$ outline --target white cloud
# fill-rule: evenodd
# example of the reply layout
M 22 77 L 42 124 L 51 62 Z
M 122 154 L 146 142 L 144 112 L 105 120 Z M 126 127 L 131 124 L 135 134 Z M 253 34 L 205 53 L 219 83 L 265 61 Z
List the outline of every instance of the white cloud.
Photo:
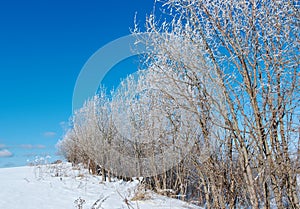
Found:
M 31 149 L 35 146 L 34 145 L 28 144 L 27 144 L 20 145 L 21 148 L 26 149 Z
M 10 150 L 5 149 L 4 150 L 0 150 L 0 157 L 12 157 L 13 155 L 14 154 L 9 151 Z
M 35 148 L 40 149 L 45 149 L 47 147 L 44 145 L 36 145 Z
M 43 136 L 44 135 L 46 137 L 52 137 L 56 136 L 56 132 L 52 132 L 50 131 L 48 132 L 44 132 Z
M 24 144 L 19 146 L 24 149 L 43 149 L 47 147 L 44 145 L 36 145 L 28 144 Z
M 0 144 L 0 148 L 5 148 L 7 146 L 4 144 Z

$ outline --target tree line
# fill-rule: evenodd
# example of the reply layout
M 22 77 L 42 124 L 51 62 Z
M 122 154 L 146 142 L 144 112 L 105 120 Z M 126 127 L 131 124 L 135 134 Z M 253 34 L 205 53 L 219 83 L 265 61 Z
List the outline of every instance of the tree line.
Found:
M 265 0 L 166 0 L 155 2 L 159 6 L 165 19 L 156 17 L 157 11 L 147 17 L 146 25 L 147 39 L 140 35 L 140 29 L 137 25 L 133 32 L 139 40 L 152 50 L 145 56 L 144 69 L 126 78 L 114 92 L 108 96 L 103 87 L 95 97 L 88 100 L 71 118 L 71 127 L 59 143 L 59 148 L 68 160 L 75 163 L 83 162 L 92 165 L 94 172 L 97 165 L 102 169 L 101 173 L 108 176 L 143 177 L 146 184 L 160 193 L 171 195 L 195 202 L 207 208 L 282 208 L 299 208 L 299 183 L 297 179 L 300 165 L 299 86 L 299 44 L 300 6 L 298 1 Z

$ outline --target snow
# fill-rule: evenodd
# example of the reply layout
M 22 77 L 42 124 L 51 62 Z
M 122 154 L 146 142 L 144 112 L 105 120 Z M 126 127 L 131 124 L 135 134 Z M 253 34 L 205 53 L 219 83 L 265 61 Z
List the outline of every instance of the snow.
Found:
M 32 166 L 9 168 L 4 168 L 0 169 L 0 209 L 71 209 L 78 208 L 75 203 L 76 201 L 85 200 L 82 209 L 89 209 L 93 208 L 104 209 L 128 209 L 126 208 L 136 209 L 201 209 L 199 207 L 177 200 L 155 194 L 149 191 L 146 192 L 148 198 L 145 200 L 131 201 L 132 197 L 136 194 L 138 186 L 138 181 L 126 182 L 115 179 L 111 182 L 102 182 L 100 176 L 95 176 L 89 175 L 87 171 L 81 167 L 74 168 L 70 164 L 64 163 L 54 165 Z

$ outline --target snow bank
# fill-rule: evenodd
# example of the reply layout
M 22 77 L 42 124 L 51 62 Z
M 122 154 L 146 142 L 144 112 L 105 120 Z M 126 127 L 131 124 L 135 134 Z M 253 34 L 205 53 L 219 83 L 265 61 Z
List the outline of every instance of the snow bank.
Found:
M 72 168 L 70 164 L 63 163 L 56 165 L 36 166 L 28 167 L 6 168 L 0 169 L 0 208 L 6 209 L 72 209 L 77 208 L 75 202 L 79 197 L 84 200 L 83 209 L 89 209 L 93 208 L 104 209 L 120 209 L 124 208 L 157 209 L 155 208 L 164 209 L 201 209 L 200 208 L 181 201 L 165 197 L 151 193 L 147 200 L 135 201 L 130 201 L 137 189 L 138 181 L 128 182 L 120 181 L 115 179 L 113 182 L 106 182 L 102 183 L 100 176 L 93 176 L 88 174 L 86 170 L 80 167 Z

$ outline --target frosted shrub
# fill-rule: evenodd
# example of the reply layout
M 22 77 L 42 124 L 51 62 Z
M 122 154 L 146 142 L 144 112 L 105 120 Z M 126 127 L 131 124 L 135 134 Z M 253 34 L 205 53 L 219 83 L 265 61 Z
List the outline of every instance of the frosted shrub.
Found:
M 80 197 L 74 201 L 75 207 L 78 209 L 83 209 L 83 205 L 87 202 L 85 200 Z

